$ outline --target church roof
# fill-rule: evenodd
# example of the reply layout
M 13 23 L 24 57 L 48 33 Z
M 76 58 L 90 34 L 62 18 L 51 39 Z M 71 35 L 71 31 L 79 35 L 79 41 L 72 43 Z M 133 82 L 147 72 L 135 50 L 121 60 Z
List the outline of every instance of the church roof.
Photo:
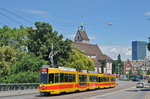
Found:
M 89 44 L 77 42 L 74 42 L 74 45 L 78 47 L 83 50 L 84 54 L 89 55 L 90 55 L 94 56 L 92 55 L 96 56 L 97 60 L 113 60 L 111 58 L 104 54 L 102 52 L 98 46 L 98 45 L 93 44 Z
M 82 40 L 83 40 L 89 41 L 89 39 L 85 30 L 78 30 L 75 37 L 75 41 L 78 41 L 78 37 L 77 35 L 79 32 L 80 37 L 81 35 Z
M 93 60 L 95 67 L 100 66 L 101 65 L 99 61 L 95 58 L 90 58 Z

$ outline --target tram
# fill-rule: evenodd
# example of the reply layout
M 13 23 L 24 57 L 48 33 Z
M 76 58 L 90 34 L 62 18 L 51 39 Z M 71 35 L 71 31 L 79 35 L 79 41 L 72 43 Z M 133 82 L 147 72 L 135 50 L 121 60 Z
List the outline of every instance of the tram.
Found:
M 43 68 L 41 69 L 40 80 L 39 90 L 41 94 L 42 95 L 53 94 L 57 94 L 73 92 L 80 91 L 93 90 L 99 88 L 107 88 L 114 87 L 116 86 L 115 75 L 111 74 L 99 74 L 95 72 L 91 71 L 88 71 L 88 72 L 85 70 L 76 71 L 76 69 L 72 68 L 62 67 L 58 67 L 60 68 Z

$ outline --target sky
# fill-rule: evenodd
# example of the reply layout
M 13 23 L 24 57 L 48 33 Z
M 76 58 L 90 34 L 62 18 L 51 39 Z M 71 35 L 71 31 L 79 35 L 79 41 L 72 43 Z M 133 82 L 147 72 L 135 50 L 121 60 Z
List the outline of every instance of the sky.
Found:
M 150 20 L 148 20 L 150 17 L 150 0 L 0 0 L 0 28 L 6 25 L 12 28 L 17 27 L 18 29 L 21 24 L 25 27 L 31 27 L 29 26 L 35 27 L 34 24 L 37 21 L 44 22 L 48 23 L 52 25 L 54 30 L 58 31 L 58 33 L 64 35 L 64 39 L 68 38 L 74 41 L 74 37 L 81 23 L 81 20 L 83 20 L 83 25 L 86 31 L 86 32 L 90 39 L 90 44 L 97 44 L 100 48 L 104 54 L 106 54 L 110 57 L 116 61 L 118 54 L 121 54 L 121 57 L 124 61 L 132 58 L 132 49 L 131 44 L 132 46 L 132 41 L 142 41 L 149 42 L 148 38 L 150 35 Z M 112 26 L 108 25 L 110 23 L 114 24 Z M 150 55 L 148 52 L 147 55 Z

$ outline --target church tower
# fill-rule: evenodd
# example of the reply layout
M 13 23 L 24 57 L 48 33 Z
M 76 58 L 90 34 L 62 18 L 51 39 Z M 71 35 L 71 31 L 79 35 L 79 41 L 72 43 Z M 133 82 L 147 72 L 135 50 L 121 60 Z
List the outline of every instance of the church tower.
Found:
M 85 30 L 85 28 L 83 31 L 83 21 L 81 19 L 81 29 L 78 29 L 78 30 L 74 39 L 74 42 L 86 43 L 89 44 L 89 39 Z

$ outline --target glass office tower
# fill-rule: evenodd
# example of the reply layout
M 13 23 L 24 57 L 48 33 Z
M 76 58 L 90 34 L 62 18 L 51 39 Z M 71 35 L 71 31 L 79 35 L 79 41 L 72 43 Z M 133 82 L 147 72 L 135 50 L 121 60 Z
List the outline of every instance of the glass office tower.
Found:
M 144 59 L 146 56 L 146 45 L 147 43 L 143 41 L 132 41 L 132 60 L 144 60 Z

